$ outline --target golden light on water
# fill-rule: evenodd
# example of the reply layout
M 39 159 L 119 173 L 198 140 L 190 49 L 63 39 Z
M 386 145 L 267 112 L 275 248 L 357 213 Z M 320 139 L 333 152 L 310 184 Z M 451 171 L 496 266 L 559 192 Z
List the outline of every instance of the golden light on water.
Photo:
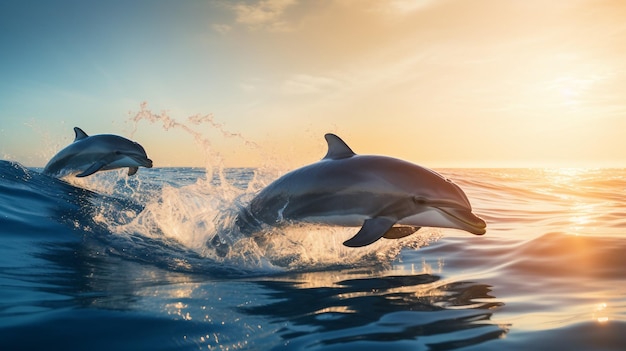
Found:
M 543 170 L 548 182 L 559 185 L 571 185 L 581 179 L 583 175 L 584 175 L 592 170 L 584 168 L 548 168 Z
M 577 235 L 583 232 L 587 233 L 595 230 L 594 228 L 597 224 L 597 217 L 601 215 L 598 210 L 604 204 L 584 195 L 584 194 L 595 190 L 597 185 L 593 182 L 589 182 L 588 180 L 596 177 L 598 169 L 574 168 L 560 168 L 558 169 L 547 169 L 543 170 L 546 181 L 550 185 L 549 189 L 546 193 L 551 196 L 555 196 L 562 200 L 565 200 L 564 204 L 568 205 L 565 210 L 569 215 L 567 228 L 569 232 Z
M 571 217 L 569 218 L 570 224 L 568 229 L 577 235 L 582 232 L 588 233 L 596 230 L 597 221 L 596 219 L 599 215 L 598 211 L 598 207 L 601 205 L 596 203 L 577 202 L 573 204 L 570 210 L 571 212 Z
M 165 304 L 164 309 L 167 313 L 169 315 L 177 316 L 185 320 L 191 320 L 192 318 L 190 313 L 188 312 L 183 311 L 188 308 L 188 305 L 181 302 L 175 302 L 173 303 Z
M 598 304 L 597 304 L 594 311 L 592 319 L 596 321 L 601 324 L 606 324 L 609 320 L 609 318 L 607 314 L 607 303 L 603 302 Z

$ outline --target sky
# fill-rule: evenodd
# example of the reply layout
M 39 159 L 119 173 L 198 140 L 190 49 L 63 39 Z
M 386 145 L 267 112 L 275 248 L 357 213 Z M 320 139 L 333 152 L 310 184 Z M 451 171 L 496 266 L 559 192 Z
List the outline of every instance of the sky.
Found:
M 323 135 L 329 131 L 341 136 L 357 153 L 390 155 L 432 168 L 457 167 L 626 167 L 626 1 L 463 0 L 325 0 L 183 1 L 153 0 L 67 1 L 0 0 L 0 159 L 15 160 L 27 166 L 43 166 L 57 151 L 73 141 L 73 126 L 79 126 L 89 134 L 119 134 L 141 143 L 156 166 L 202 166 L 215 161 L 228 166 L 261 166 L 277 162 L 291 167 L 316 161 L 327 153 Z

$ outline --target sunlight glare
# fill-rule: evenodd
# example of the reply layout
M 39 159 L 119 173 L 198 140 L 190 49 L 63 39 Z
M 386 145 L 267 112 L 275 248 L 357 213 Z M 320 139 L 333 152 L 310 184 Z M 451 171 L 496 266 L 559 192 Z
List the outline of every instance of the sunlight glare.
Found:
M 592 319 L 596 321 L 600 324 L 604 324 L 608 322 L 609 321 L 609 317 L 607 315 L 607 310 L 606 312 L 607 307 L 607 303 L 602 302 L 596 305 L 593 315 Z
M 593 228 L 593 224 L 596 222 L 593 218 L 597 216 L 597 208 L 600 204 L 584 203 L 576 203 L 571 209 L 572 215 L 569 219 L 570 223 L 571 223 L 570 230 L 574 231 L 577 235 L 586 229 L 588 231 Z
M 582 168 L 545 168 L 544 172 L 546 180 L 550 183 L 559 186 L 565 186 L 570 187 L 580 181 L 589 170 Z
M 572 168 L 560 168 L 558 169 L 544 169 L 545 180 L 554 186 L 549 194 L 566 201 L 568 207 L 563 210 L 570 214 L 568 219 L 569 221 L 568 230 L 572 232 L 576 235 L 595 231 L 596 219 L 599 215 L 598 210 L 603 204 L 590 200 L 588 197 L 580 195 L 592 190 L 594 185 L 587 181 L 593 178 L 598 169 Z
M 555 101 L 559 101 L 559 105 L 570 107 L 574 107 L 581 104 L 581 103 L 590 92 L 591 88 L 600 78 L 593 76 L 583 78 L 570 75 L 563 75 L 547 83 L 548 90 L 553 92 Z

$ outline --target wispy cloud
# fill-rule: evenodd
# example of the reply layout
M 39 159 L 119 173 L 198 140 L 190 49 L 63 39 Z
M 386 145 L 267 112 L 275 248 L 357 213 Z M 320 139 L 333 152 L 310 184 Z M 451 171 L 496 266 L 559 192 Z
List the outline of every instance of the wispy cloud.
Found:
M 251 28 L 255 29 L 262 28 L 275 31 L 288 30 L 289 27 L 282 17 L 286 9 L 291 6 L 296 4 L 297 0 L 262 0 L 253 4 L 240 3 L 232 7 L 236 15 L 236 22 L 247 25 Z
M 394 0 L 389 3 L 389 7 L 396 12 L 405 13 L 411 12 L 425 8 L 429 6 L 434 3 L 434 0 Z
M 342 82 L 334 78 L 323 76 L 316 76 L 305 74 L 297 74 L 292 76 L 283 82 L 281 88 L 281 92 L 288 95 L 301 95 L 323 93 L 335 91 L 339 89 L 343 86 Z
M 224 34 L 229 32 L 232 30 L 232 26 L 225 24 L 213 24 L 212 26 L 213 30 L 217 31 L 219 33 Z
M 370 1 L 366 2 L 363 0 L 359 0 L 358 3 L 373 12 L 396 16 L 400 15 L 400 16 L 412 14 L 417 11 L 425 9 L 437 3 L 435 0 L 406 0 Z

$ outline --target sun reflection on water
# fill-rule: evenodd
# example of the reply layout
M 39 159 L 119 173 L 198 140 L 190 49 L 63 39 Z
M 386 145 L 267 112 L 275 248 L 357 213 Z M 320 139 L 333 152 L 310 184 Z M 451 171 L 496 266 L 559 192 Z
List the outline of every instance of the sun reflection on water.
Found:
M 178 316 L 184 320 L 192 320 L 191 314 L 188 312 L 183 311 L 188 308 L 188 305 L 181 302 L 176 302 L 174 303 L 165 304 L 164 308 L 168 315 Z
M 555 185 L 561 185 L 575 188 L 577 182 L 578 182 L 590 173 L 595 171 L 595 169 L 581 168 L 547 168 L 543 170 L 544 176 L 549 183 Z
M 548 169 L 542 170 L 550 190 L 547 194 L 557 197 L 561 200 L 562 211 L 567 214 L 568 224 L 564 229 L 569 233 L 577 235 L 596 231 L 597 219 L 601 214 L 599 209 L 606 204 L 591 195 L 597 188 L 596 179 L 599 169 L 573 168 L 559 168 L 557 169 Z
M 593 314 L 592 319 L 596 321 L 600 324 L 604 324 L 608 322 L 610 320 L 609 319 L 607 311 L 607 303 L 603 302 L 598 304 L 597 304 L 594 310 Z

